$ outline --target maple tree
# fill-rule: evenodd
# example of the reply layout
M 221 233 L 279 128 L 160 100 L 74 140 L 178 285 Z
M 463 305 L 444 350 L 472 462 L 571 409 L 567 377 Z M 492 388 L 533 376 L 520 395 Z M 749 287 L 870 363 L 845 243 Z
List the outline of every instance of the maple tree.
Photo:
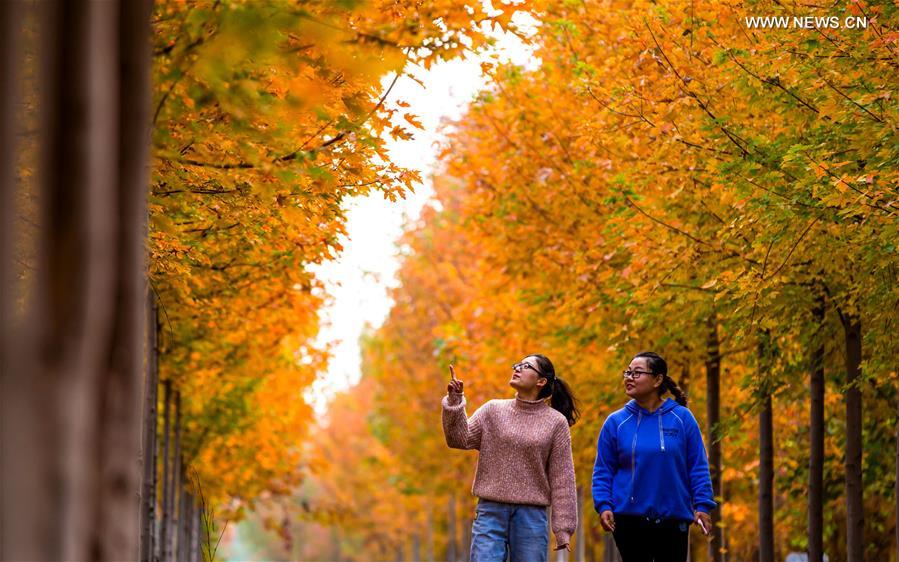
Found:
M 773 3 L 619 2 L 528 3 L 542 23 L 535 39 L 540 67 L 532 72 L 511 65 L 486 67 L 491 82 L 452 131 L 435 189 L 437 202 L 413 231 L 392 314 L 375 338 L 367 365 L 386 374 L 378 427 L 394 448 L 423 461 L 446 456 L 436 425 L 422 433 L 417 402 L 436 404 L 442 367 L 451 360 L 473 373 L 472 406 L 508 391 L 494 374 L 506 362 L 537 347 L 567 372 L 585 403 L 585 424 L 572 430 L 580 483 L 602 418 L 622 403 L 616 367 L 641 348 L 661 349 L 690 393 L 691 406 L 704 423 L 721 508 L 709 557 L 774 559 L 793 549 L 855 560 L 892 557 L 891 455 L 896 421 L 895 344 L 888 332 L 895 323 L 897 202 L 894 5 L 856 2 L 832 8 L 840 16 L 867 15 L 868 30 L 746 29 L 743 17 L 761 10 L 793 16 L 801 8 Z M 415 472 L 437 490 L 444 477 L 456 478 L 446 466 L 437 474 Z M 598 549 L 597 523 L 588 509 L 583 520 Z
M 4 420 L 21 423 L 26 435 L 4 434 L 41 445 L 3 459 L 20 486 L 15 524 L 53 526 L 40 510 L 62 514 L 39 479 L 59 473 L 75 494 L 102 464 L 128 483 L 136 478 L 128 447 L 114 448 L 119 432 L 135 426 L 136 352 L 139 320 L 138 216 L 142 194 L 143 110 L 153 122 L 148 241 L 154 330 L 146 384 L 142 557 L 183 558 L 216 506 L 218 519 L 238 520 L 262 498 L 295 496 L 303 478 L 312 491 L 296 514 L 339 535 L 337 546 L 348 558 L 460 556 L 467 548 L 473 500 L 468 493 L 474 456 L 447 451 L 436 421 L 450 361 L 467 377 L 470 407 L 507 394 L 508 365 L 528 353 L 547 353 L 582 401 L 584 416 L 572 433 L 581 509 L 575 556 L 595 558 L 607 550 L 585 490 L 602 419 L 622 403 L 619 368 L 638 349 L 654 348 L 666 356 L 705 429 L 715 491 L 721 501 L 708 558 L 773 560 L 794 549 L 854 560 L 895 558 L 897 410 L 895 323 L 899 157 L 896 127 L 897 5 L 856 0 L 825 8 L 838 17 L 866 17 L 867 29 L 749 29 L 744 17 L 762 12 L 797 17 L 816 7 L 775 2 L 532 1 L 495 10 L 475 1 L 157 2 L 152 12 L 152 104 L 130 113 L 128 102 L 147 94 L 138 70 L 146 53 L 137 30 L 149 17 L 138 9 L 107 13 L 105 33 L 92 38 L 83 20 L 50 49 L 60 85 L 48 100 L 92 100 L 87 122 L 64 120 L 20 142 L 18 122 L 37 129 L 31 51 L 26 55 L 23 116 L 12 91 L 3 96 L 4 197 L 28 217 L 41 213 L 51 231 L 4 225 L 0 250 L 20 263 L 3 269 L 4 357 L 18 362 L 4 376 Z M 407 231 L 394 308 L 383 326 L 365 337 L 363 381 L 334 400 L 327 421 L 317 425 L 301 393 L 327 366 L 328 350 L 316 347 L 320 310 L 328 298 L 310 268 L 338 255 L 348 198 L 374 193 L 395 201 L 422 179 L 390 161 L 385 140 L 409 138 L 421 123 L 391 91 L 408 64 L 429 66 L 490 44 L 490 26 L 511 31 L 514 10 L 528 10 L 540 23 L 532 37 L 538 68 L 484 63 L 488 84 L 448 135 L 432 203 Z M 81 557 L 93 535 L 62 543 L 76 520 L 127 520 L 127 486 L 116 486 L 107 496 L 79 502 L 50 540 L 16 543 L 15 548 L 40 548 L 48 558 Z M 102 315 L 100 288 L 114 287 L 129 303 L 104 316 L 111 339 L 79 339 L 96 362 L 66 360 L 45 369 L 41 351 L 68 335 L 65 313 L 84 322 Z M 120 45 L 129 59 L 105 59 L 95 67 L 123 81 L 109 109 L 121 123 L 118 143 L 86 81 L 72 80 L 68 72 L 90 59 L 86 45 Z M 38 41 L 11 3 L 4 65 L 19 65 L 15 36 Z M 107 283 L 69 288 L 58 282 L 87 273 Z M 265 525 L 290 541 L 289 527 L 262 508 Z M 51 424 L 42 426 L 37 400 L 54 399 Z M 116 235 L 99 236 L 91 217 L 108 217 Z M 127 531 L 107 552 L 124 552 L 132 541 Z M 67 428 L 77 441 L 62 443 L 49 427 Z M 78 412 L 97 410 L 100 419 L 82 427 Z M 76 443 L 78 471 L 60 454 Z M 72 380 L 80 398 L 68 400 L 61 380 Z M 122 259 L 103 267 L 93 260 L 109 254 Z M 38 181 L 31 178 L 38 159 L 46 169 Z M 155 544 L 157 494 L 162 532 Z M 107 196 L 82 198 L 94 186 Z M 100 371 L 109 387 L 85 375 Z M 49 314 L 27 306 L 33 297 Z
M 402 198 L 420 179 L 417 172 L 394 165 L 385 149 L 386 139 L 408 139 L 421 125 L 405 103 L 390 96 L 394 85 L 410 64 L 428 66 L 486 45 L 490 26 L 514 30 L 507 13 L 473 2 L 244 2 L 156 2 L 152 21 L 154 34 L 153 165 L 149 197 L 151 282 L 158 307 L 159 381 L 172 387 L 173 405 L 159 405 L 164 486 L 159 486 L 164 522 L 175 516 L 173 496 L 185 485 L 195 494 L 202 493 L 220 521 L 238 521 L 260 497 L 289 494 L 306 475 L 301 466 L 313 413 L 301 394 L 327 366 L 328 349 L 316 346 L 320 310 L 328 298 L 309 267 L 334 258 L 340 252 L 348 198 L 378 193 L 391 200 Z M 162 553 L 167 558 L 173 545 L 168 524 L 163 524 Z

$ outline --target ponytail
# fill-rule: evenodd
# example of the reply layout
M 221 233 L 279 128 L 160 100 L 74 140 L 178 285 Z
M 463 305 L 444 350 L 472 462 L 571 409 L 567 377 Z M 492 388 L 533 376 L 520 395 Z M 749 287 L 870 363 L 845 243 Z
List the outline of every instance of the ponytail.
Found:
M 574 425 L 581 415 L 576 404 L 577 401 L 567 383 L 558 377 L 554 377 L 551 398 L 551 407 L 563 414 L 567 421 L 569 426 Z
M 660 395 L 664 393 L 665 390 L 670 391 L 677 403 L 685 407 L 687 406 L 687 399 L 686 395 L 679 387 L 675 381 L 666 374 L 663 379 L 663 383 L 660 387 Z
M 646 358 L 649 367 L 653 375 L 663 375 L 663 380 L 658 389 L 658 393 L 660 397 L 666 392 L 671 392 L 676 402 L 682 406 L 687 407 L 687 398 L 685 393 L 681 390 L 677 384 L 668 374 L 668 368 L 667 363 L 659 354 L 652 352 L 641 352 L 634 356 L 634 358 Z
M 546 356 L 538 354 L 531 354 L 530 356 L 536 358 L 540 372 L 540 376 L 547 379 L 547 384 L 543 386 L 538 394 L 538 399 L 550 398 L 550 406 L 564 415 L 569 426 L 573 426 L 580 417 L 580 413 L 577 405 L 578 401 L 574 396 L 568 384 L 556 375 L 553 364 Z

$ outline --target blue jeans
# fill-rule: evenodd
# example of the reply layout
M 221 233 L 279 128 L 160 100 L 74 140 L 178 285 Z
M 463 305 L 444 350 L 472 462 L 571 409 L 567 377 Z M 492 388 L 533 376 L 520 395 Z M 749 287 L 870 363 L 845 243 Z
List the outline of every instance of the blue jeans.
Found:
M 477 506 L 475 519 L 472 526 L 472 537 L 470 562 L 546 562 L 548 552 L 549 532 L 547 524 L 547 508 L 539 506 L 503 503 L 480 499 Z

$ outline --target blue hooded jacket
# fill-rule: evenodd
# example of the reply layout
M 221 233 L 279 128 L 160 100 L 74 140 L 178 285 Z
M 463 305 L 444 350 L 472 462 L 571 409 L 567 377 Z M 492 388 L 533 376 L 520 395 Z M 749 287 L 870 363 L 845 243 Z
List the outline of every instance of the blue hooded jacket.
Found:
M 593 506 L 599 514 L 608 509 L 617 514 L 644 516 L 653 519 L 693 520 L 695 510 L 707 513 L 716 508 L 711 483 L 708 462 L 699 426 L 689 409 L 668 398 L 657 410 L 651 413 L 639 406 L 635 400 L 631 400 L 621 409 L 608 416 L 600 432 L 592 481 Z

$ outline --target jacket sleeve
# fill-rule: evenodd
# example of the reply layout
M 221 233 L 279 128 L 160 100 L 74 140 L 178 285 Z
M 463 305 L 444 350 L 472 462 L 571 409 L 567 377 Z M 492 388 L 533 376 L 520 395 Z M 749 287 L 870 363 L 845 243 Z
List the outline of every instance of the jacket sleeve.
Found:
M 569 544 L 578 522 L 576 480 L 573 462 L 570 429 L 566 422 L 562 421 L 554 433 L 552 447 L 549 458 L 548 471 L 551 499 L 551 525 L 558 546 Z
M 592 494 L 594 506 L 597 514 L 607 510 L 614 510 L 612 489 L 613 479 L 619 468 L 618 461 L 618 452 L 617 433 L 614 421 L 611 416 L 606 419 L 601 429 L 597 443 L 597 450 L 592 479 Z
M 714 500 L 707 455 L 702 438 L 701 431 L 697 422 L 691 413 L 687 410 L 688 414 L 686 423 L 687 451 L 686 461 L 690 480 L 689 485 L 692 497 L 693 510 L 708 513 L 716 508 L 717 504 Z
M 466 450 L 471 449 L 481 450 L 482 422 L 490 402 L 484 403 L 469 419 L 466 414 L 465 407 L 466 402 L 463 393 L 450 392 L 442 401 L 442 423 L 446 442 L 449 447 Z

